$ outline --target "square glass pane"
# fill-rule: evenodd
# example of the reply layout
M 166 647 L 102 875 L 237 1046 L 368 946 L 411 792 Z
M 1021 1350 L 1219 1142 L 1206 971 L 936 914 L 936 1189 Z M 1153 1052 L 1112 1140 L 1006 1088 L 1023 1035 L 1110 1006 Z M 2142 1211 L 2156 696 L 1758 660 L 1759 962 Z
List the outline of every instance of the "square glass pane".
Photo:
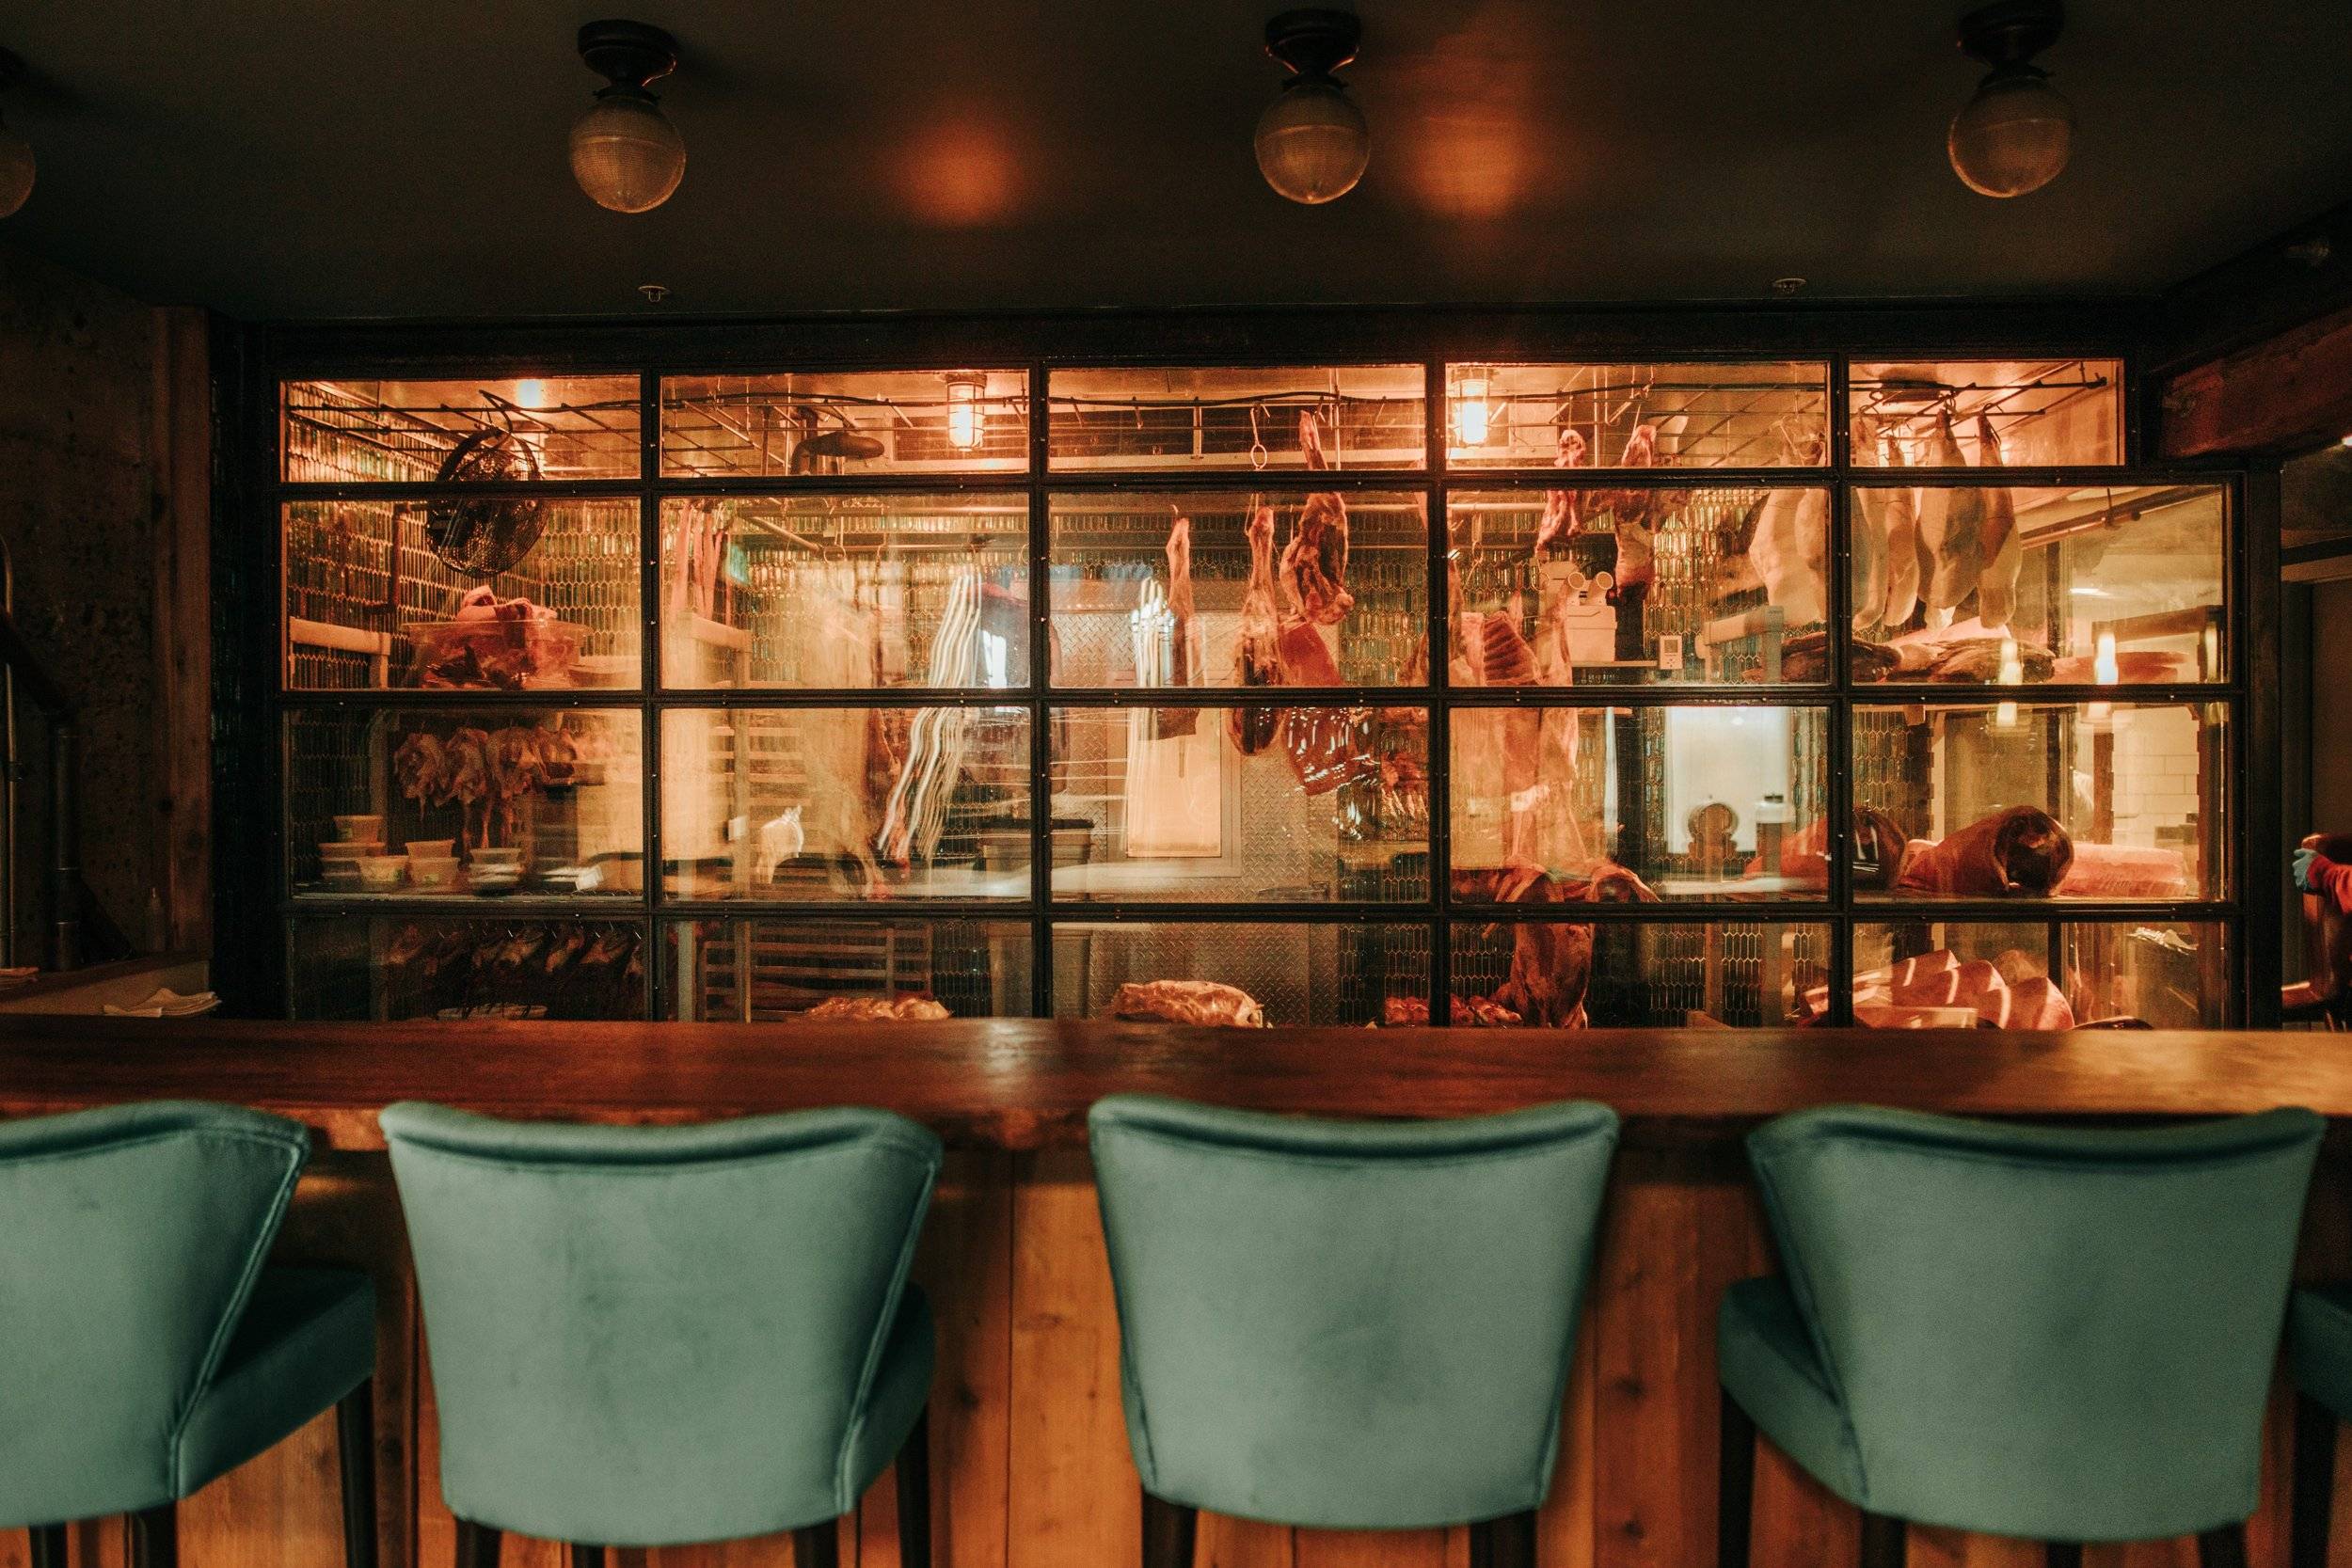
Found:
M 1422 708 L 1228 708 L 1072 707 L 1054 710 L 1050 741 L 1054 845 L 1052 892 L 1056 899 L 1297 903 L 1334 901 L 1403 902 L 1428 898 L 1427 714 Z
M 1829 958 L 1829 930 L 1824 925 L 1740 922 L 1636 923 L 1618 920 L 1574 923 L 1541 921 L 1454 925 L 1451 945 L 1452 1019 L 1456 1025 L 1518 1027 L 1777 1027 L 1804 1021 L 1801 999 L 1823 983 Z
M 1851 455 L 1854 466 L 1958 467 L 2106 465 L 2122 463 L 2122 373 L 2120 360 L 2046 358 L 2005 361 L 1856 362 L 1850 369 Z
M 958 495 L 794 496 L 664 500 L 662 512 L 663 682 L 674 689 L 1010 688 L 1027 684 L 1027 501 L 1022 494 L 977 492 Z
M 1823 708 L 1759 705 L 1621 708 L 1530 705 L 1502 708 L 1455 708 L 1450 713 L 1453 895 L 1458 902 L 1560 902 L 1826 897 L 1828 877 L 1825 840 L 1827 716 Z
M 642 892 L 643 832 L 641 721 L 636 710 L 501 708 L 290 712 L 285 719 L 287 836 L 294 892 L 361 903 L 415 899 L 486 905 L 507 895 L 635 899 Z
M 2280 473 L 2280 497 L 2282 546 L 2290 549 L 2301 546 L 2336 546 L 2352 536 L 2352 445 L 2333 440 L 2318 450 L 2282 464 Z
M 1028 468 L 1027 375 L 1024 370 L 836 372 L 664 378 L 661 390 L 662 472 L 671 477 L 818 477 L 1021 472 Z
M 1900 1028 L 1986 1026 L 2036 1032 L 2094 1027 L 2209 1028 L 2228 1025 L 2233 984 L 2222 925 L 2165 922 L 1949 922 L 1923 918 L 1856 927 L 1853 1006 L 1858 1025 Z M 1816 1010 L 1826 999 L 1824 990 L 1813 996 Z
M 552 918 L 491 919 L 419 912 L 405 915 L 302 916 L 289 922 L 289 1016 L 298 1021 L 393 1022 L 416 1019 L 641 1020 L 646 1016 L 646 975 L 641 925 L 624 920 Z
M 1856 488 L 1852 507 L 1853 672 L 1856 681 L 1919 681 L 1956 684 L 2144 684 L 2223 679 L 2229 525 L 2226 490 L 2215 485 L 2118 488 Z
M 1922 707 L 1866 705 L 1855 708 L 1853 799 L 1867 839 L 1905 847 L 1876 854 L 1870 874 L 1857 874 L 1856 891 L 1865 898 L 2206 899 L 2227 896 L 2223 790 L 2228 758 L 2222 704 L 2040 704 L 2025 701 Z
M 664 923 L 663 991 L 668 1018 L 689 1022 L 926 1022 L 945 1018 L 1028 1017 L 1031 1012 L 1031 935 L 1025 921 L 946 920 L 860 921 L 729 918 Z
M 1825 598 L 1830 495 L 1821 487 L 1773 488 L 1458 491 L 1448 497 L 1453 636 L 1448 680 L 1455 687 L 1492 685 L 1565 686 L 1826 681 Z
M 959 706 L 759 709 L 669 709 L 662 716 L 661 826 L 665 888 L 675 898 L 803 901 L 929 897 L 1027 899 L 1030 892 L 1030 719 L 1022 707 Z
M 1367 1026 L 1410 1016 L 1414 1003 L 1425 1017 L 1429 981 L 1429 930 L 1424 925 L 1291 923 L 1152 923 L 1057 924 L 1053 929 L 1053 979 L 1056 1017 L 1225 1024 Z
M 298 483 L 549 481 L 633 478 L 641 471 L 639 378 L 627 375 L 563 378 L 412 380 L 324 379 L 281 384 L 281 477 Z
M 1405 492 L 1173 495 L 1120 491 L 1058 495 L 1051 502 L 1052 682 L 1060 687 L 1388 686 L 1426 683 L 1427 511 L 1422 495 Z
M 1061 472 L 1413 468 L 1425 462 L 1424 371 L 1417 364 L 1256 369 L 1087 369 L 1053 371 L 1049 383 L 1049 467 Z
M 1821 362 L 1763 362 L 1740 364 L 1454 364 L 1448 366 L 1448 464 L 1455 467 L 1814 467 L 1827 461 L 1828 367 Z
M 509 570 L 488 577 L 453 568 L 434 552 L 428 514 L 439 503 L 339 500 L 290 501 L 282 507 L 286 679 L 289 689 L 431 689 L 486 690 L 637 688 L 642 678 L 638 502 L 627 499 L 526 500 L 537 513 L 537 539 Z

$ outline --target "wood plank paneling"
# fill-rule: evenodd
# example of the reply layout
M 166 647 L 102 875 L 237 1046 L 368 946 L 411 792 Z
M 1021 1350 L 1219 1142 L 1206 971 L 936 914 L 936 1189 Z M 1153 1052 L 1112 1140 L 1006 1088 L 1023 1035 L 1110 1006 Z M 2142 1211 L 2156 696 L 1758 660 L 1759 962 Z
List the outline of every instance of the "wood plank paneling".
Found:
M 1136 1561 L 1140 1552 L 1140 1483 L 1130 1458 L 1122 1412 L 1115 1306 L 1089 1161 L 1077 1152 L 1048 1151 L 1018 1161 L 1013 1217 L 1011 1475 L 1009 1533 L 1017 1568 L 1099 1568 Z
M 1299 1559 L 1295 1531 L 1289 1528 L 1206 1513 L 1200 1518 L 1196 1552 L 1197 1568 L 1296 1568 Z
M 1448 1568 L 1447 1531 L 1376 1532 L 1295 1531 L 1297 1568 Z

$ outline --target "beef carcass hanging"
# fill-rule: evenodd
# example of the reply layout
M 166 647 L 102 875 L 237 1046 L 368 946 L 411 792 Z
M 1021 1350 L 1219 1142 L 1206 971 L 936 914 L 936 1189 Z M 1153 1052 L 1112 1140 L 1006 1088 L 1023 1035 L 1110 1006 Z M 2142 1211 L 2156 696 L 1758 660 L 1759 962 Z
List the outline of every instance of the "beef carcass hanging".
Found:
M 1235 649 L 1235 685 L 1246 688 L 1269 687 L 1281 683 L 1280 626 L 1273 562 L 1275 516 L 1272 507 L 1261 504 L 1254 507 L 1245 531 L 1251 556 L 1250 575 L 1239 612 Z M 1237 749 L 1245 755 L 1256 755 L 1273 744 L 1283 720 L 1279 707 L 1236 706 L 1228 712 L 1229 732 Z
M 1215 982 L 1193 980 L 1163 980 L 1122 984 L 1111 1001 L 1111 1015 L 1124 1021 L 1158 1021 L 1202 1026 L 1256 1028 L 1266 1026 L 1262 1005 L 1238 988 Z
M 1987 631 L 1997 631 L 2008 626 L 2013 614 L 2017 586 L 2022 565 L 2022 541 L 2017 531 L 2013 497 L 2005 485 L 1981 492 L 1984 567 L 1979 586 L 1979 618 Z M 1979 412 L 1977 426 L 1980 466 L 2002 467 L 2002 450 L 1990 418 Z
M 1581 527 L 1580 495 L 1575 490 L 1556 489 L 1547 491 L 1545 506 L 1537 527 L 1534 548 L 1539 555 L 1559 540 L 1578 533 Z M 1554 467 L 1564 468 L 1584 467 L 1589 451 L 1584 436 L 1572 426 L 1565 423 L 1559 429 Z
M 959 707 L 925 707 L 911 721 L 905 757 L 888 797 L 874 848 L 882 861 L 904 868 L 930 861 L 945 828 L 948 806 L 961 773 L 971 721 L 970 710 Z M 967 567 L 956 576 L 930 651 L 927 684 L 933 689 L 969 687 L 978 683 L 977 632 L 982 594 L 978 571 Z
M 1817 486 L 1774 490 L 1763 503 L 1747 556 L 1765 588 L 1769 603 L 1782 609 L 1785 625 L 1791 627 L 1819 624 L 1826 617 L 1826 580 L 1828 517 L 1828 492 Z M 1787 461 L 1799 467 L 1819 463 L 1819 440 L 1788 442 Z
M 1888 598 L 1889 517 L 1890 492 L 1861 487 L 1852 493 L 1850 587 L 1854 628 L 1859 629 L 1878 625 Z M 1859 412 L 1854 418 L 1851 441 L 1858 455 L 1881 445 L 1877 416 Z
M 1280 564 L 1280 578 L 1296 613 L 1318 625 L 1337 625 L 1352 609 L 1353 600 L 1344 584 L 1350 541 L 1344 499 L 1338 492 L 1317 492 L 1306 496 Z M 1311 410 L 1301 412 L 1299 425 L 1301 450 L 1308 468 L 1320 471 L 1329 467 L 1322 450 L 1319 420 Z M 1311 684 L 1294 679 L 1290 684 Z
M 1884 596 L 1876 617 L 1881 626 L 1899 628 L 1910 621 L 1918 605 L 1921 583 L 1921 550 L 1919 537 L 1919 491 L 1904 486 L 1882 492 L 1884 549 Z M 1900 442 L 1887 433 L 1882 446 L 1884 462 L 1892 467 L 1903 465 Z
M 1925 603 L 1931 613 L 1930 625 L 1937 629 L 1949 625 L 1955 609 L 1977 588 L 1984 571 L 1984 494 L 1979 489 L 1932 486 L 1922 489 L 1918 520 Z M 1949 404 L 1939 409 L 1930 454 L 1931 466 L 1948 467 L 1966 466 L 1953 431 Z

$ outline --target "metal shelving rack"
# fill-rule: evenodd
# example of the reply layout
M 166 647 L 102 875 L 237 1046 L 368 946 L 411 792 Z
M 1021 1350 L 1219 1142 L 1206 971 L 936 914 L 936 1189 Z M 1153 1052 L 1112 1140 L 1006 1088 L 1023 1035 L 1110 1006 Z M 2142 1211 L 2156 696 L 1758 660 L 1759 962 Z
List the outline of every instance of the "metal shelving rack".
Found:
M 1467 710 L 1529 705 L 1538 693 L 1524 688 L 1449 689 L 1445 658 L 1433 656 L 1426 690 L 1283 689 L 1284 707 L 1423 702 L 1429 707 L 1429 896 L 1416 903 L 1055 901 L 1051 885 L 1051 721 L 1057 708 L 1234 706 L 1234 690 L 1048 688 L 1048 553 L 1054 500 L 1255 489 L 1293 500 L 1311 489 L 1417 493 L 1426 510 L 1428 583 L 1445 582 L 1450 493 L 1539 492 L 1565 483 L 1553 468 L 1448 467 L 1448 369 L 1467 361 L 1599 360 L 1570 338 L 1531 353 L 1525 332 L 1465 342 L 1459 331 L 1401 330 L 1422 345 L 1423 466 L 1336 471 L 1056 471 L 1047 463 L 1054 370 L 1088 366 L 1300 364 L 1304 352 L 1271 357 L 1183 346 L 1058 355 L 1029 328 L 963 329 L 928 357 L 920 322 L 855 348 L 789 361 L 807 370 L 974 366 L 1026 375 L 1025 472 L 683 476 L 663 473 L 660 448 L 664 374 L 702 371 L 688 341 L 612 348 L 549 329 L 547 352 L 574 374 L 635 370 L 638 472 L 632 479 L 549 480 L 529 488 L 550 498 L 631 498 L 638 503 L 643 674 L 636 689 L 516 692 L 289 689 L 282 659 L 274 659 L 259 703 L 240 704 L 230 749 L 279 809 L 259 889 L 230 896 L 278 910 L 291 944 L 302 921 L 391 914 L 445 919 L 473 914 L 438 900 L 409 905 L 292 896 L 283 823 L 285 716 L 469 707 L 633 709 L 644 728 L 644 840 L 648 868 L 661 863 L 660 717 L 671 709 L 1013 704 L 1029 714 L 1031 879 L 1025 900 L 766 903 L 677 900 L 649 873 L 637 910 L 650 1017 L 669 1016 L 665 930 L 717 921 L 739 945 L 757 927 L 935 920 L 1022 922 L 1029 928 L 1029 1006 L 1041 1017 L 1055 1013 L 1056 930 L 1066 926 L 1225 923 L 1326 926 L 1380 934 L 1441 1021 L 1453 992 L 1458 933 L 1560 915 L 1561 906 L 1459 903 L 1449 878 L 1449 719 Z M 1017 689 L 698 690 L 660 686 L 660 512 L 665 499 L 701 496 L 1014 493 L 1026 496 L 1031 619 L 1027 682 Z M 1888 906 L 1856 901 L 1844 843 L 1853 798 L 1853 708 L 1864 704 L 1983 702 L 1981 689 L 1910 689 L 1853 684 L 1843 638 L 1830 638 L 1827 682 L 1581 687 L 1541 690 L 1544 705 L 1616 711 L 1779 703 L 1819 709 L 1826 721 L 1827 813 L 1834 833 L 1826 896 L 1574 907 L 1575 919 L 1604 929 L 1621 921 L 1660 927 L 1669 960 L 1710 924 L 1737 943 L 1756 925 L 1804 924 L 1826 939 L 1801 958 L 1804 972 L 1839 977 L 1853 969 L 1855 927 L 1887 920 Z M 2226 981 L 2235 994 L 2259 996 L 2247 921 L 2256 814 L 2248 807 L 2247 754 L 2262 743 L 2249 649 L 2249 551 L 2229 548 L 2228 680 L 2181 688 L 2029 688 L 2024 701 L 2213 701 L 2229 712 L 2221 820 L 2208 833 L 2232 879 L 2216 898 L 2160 902 L 1940 902 L 1932 919 L 2104 924 L 2211 922 L 2226 934 Z M 283 605 L 280 507 L 306 500 L 416 501 L 434 494 L 431 483 L 380 469 L 367 477 L 284 479 L 278 464 L 278 387 L 298 377 L 450 374 L 479 351 L 485 376 L 543 373 L 511 333 L 471 352 L 465 329 L 444 329 L 424 348 L 373 364 L 330 329 L 309 341 L 298 330 L 261 345 L 243 407 L 255 463 L 248 484 L 272 558 L 246 602 Z M 1748 488 L 1803 481 L 1832 491 L 1829 626 L 1849 626 L 1850 486 L 1889 477 L 1887 469 L 1853 464 L 1846 426 L 1851 364 L 1927 353 L 1994 358 L 2000 346 L 1965 332 L 1922 348 L 1851 341 L 1826 358 L 1829 448 L 1823 466 L 1584 470 L 1573 483 L 1609 488 Z M 2245 530 L 2246 480 L 2234 471 L 2138 465 L 2137 399 L 2124 399 L 2123 466 L 2001 469 L 2003 483 L 2060 486 L 2224 483 L 2233 528 Z M 504 901 L 484 917 L 611 923 L 614 910 L 531 897 Z M 269 979 L 246 1008 L 270 1011 L 289 995 L 284 951 L 251 971 Z M 1665 344 L 1644 358 L 1737 362 L 1776 353 L 1781 341 L 1709 355 Z M 1924 487 L 1982 484 L 1980 470 L 1905 470 L 1904 482 Z M 248 622 L 224 638 L 230 657 L 248 664 L 260 643 Z M 1426 594 L 1429 646 L 1444 647 L 1446 597 Z M 1829 1021 L 1850 1019 L 1849 987 L 1829 983 Z M 1030 357 L 970 352 L 986 342 L 1031 345 Z M 2054 346 L 2120 358 L 2121 342 Z

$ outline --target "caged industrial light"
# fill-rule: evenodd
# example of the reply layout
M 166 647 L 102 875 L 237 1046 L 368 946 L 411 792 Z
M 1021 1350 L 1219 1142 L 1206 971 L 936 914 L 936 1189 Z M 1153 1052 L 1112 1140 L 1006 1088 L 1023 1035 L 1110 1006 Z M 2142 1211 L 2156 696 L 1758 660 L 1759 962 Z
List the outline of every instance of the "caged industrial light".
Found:
M 1992 67 L 1972 99 L 1952 119 L 1947 143 L 1950 161 L 1960 179 L 1971 189 L 1993 198 L 2011 198 L 2037 190 L 2056 178 L 2068 163 L 2074 120 L 2071 103 L 2048 85 L 2047 74 L 2029 60 L 2058 38 L 2064 21 L 2060 0 L 2001 0 L 1963 16 L 1957 30 L 1961 49 Z
M 684 142 L 645 85 L 676 68 L 676 43 L 664 30 L 642 24 L 618 20 L 589 23 L 579 29 L 578 49 L 584 62 L 611 83 L 596 94 L 596 103 L 572 126 L 569 142 L 570 166 L 580 189 L 602 207 L 626 214 L 644 213 L 667 200 L 681 182 L 686 161 Z
M 30 143 L 0 122 L 0 218 L 6 218 L 21 209 L 32 192 L 36 175 L 36 157 Z M 0 48 L 0 89 L 4 89 L 23 73 L 23 62 L 11 52 Z
M 1262 174 L 1276 193 L 1301 204 L 1323 204 L 1347 193 L 1359 182 L 1368 162 L 1369 137 L 1365 119 L 1332 73 L 1354 59 L 1360 37 L 1360 22 L 1352 12 L 1323 8 L 1288 10 L 1274 17 L 1265 27 L 1266 51 L 1293 72 L 1277 100 L 1262 115 L 1255 132 L 1255 152 Z

